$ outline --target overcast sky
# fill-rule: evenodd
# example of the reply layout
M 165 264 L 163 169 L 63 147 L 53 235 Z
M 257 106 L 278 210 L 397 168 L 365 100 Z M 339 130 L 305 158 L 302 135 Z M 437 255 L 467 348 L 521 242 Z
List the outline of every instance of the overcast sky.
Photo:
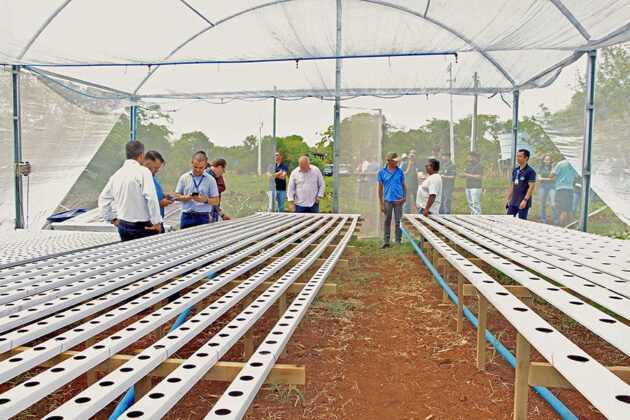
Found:
M 177 138 L 183 133 L 198 130 L 204 132 L 216 145 L 239 145 L 247 135 L 258 135 L 261 122 L 263 135 L 272 135 L 273 117 L 273 104 L 271 100 L 249 102 L 237 100 L 227 104 L 218 105 L 201 102 L 186 104 L 179 102 L 163 106 L 173 116 L 173 124 L 171 128 Z M 395 99 L 385 99 L 365 97 L 342 101 L 341 119 L 366 109 L 380 108 L 391 124 L 403 129 L 417 128 L 431 118 L 449 119 L 449 95 L 442 94 L 429 96 L 407 96 Z M 282 137 L 293 134 L 300 134 L 311 146 L 321 139 L 320 133 L 333 123 L 334 109 L 334 102 L 311 98 L 297 101 L 277 101 L 277 135 Z M 523 91 L 520 96 L 519 115 L 524 116 L 531 116 L 540 112 L 540 104 L 545 104 L 552 112 L 561 109 L 569 103 L 572 93 L 571 87 L 575 85 L 577 72 L 584 74 L 586 66 L 583 58 L 576 63 L 564 69 L 559 78 L 548 88 Z M 497 114 L 503 119 L 511 119 L 512 111 L 497 95 L 490 99 L 480 96 L 478 104 L 478 113 Z M 473 113 L 473 96 L 453 96 L 454 121 Z M 511 104 L 512 94 L 504 94 L 504 98 Z

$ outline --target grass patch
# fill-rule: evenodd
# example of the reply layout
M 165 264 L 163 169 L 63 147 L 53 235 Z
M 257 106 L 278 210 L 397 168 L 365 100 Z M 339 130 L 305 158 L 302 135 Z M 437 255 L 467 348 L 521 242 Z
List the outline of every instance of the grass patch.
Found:
M 315 300 L 312 306 L 315 308 L 319 308 L 324 310 L 329 313 L 332 317 L 337 318 L 351 318 L 356 315 L 352 312 L 357 308 L 356 304 L 349 300 L 345 299 L 336 296 L 328 300 L 320 299 Z
M 292 403 L 295 408 L 298 404 L 304 404 L 305 400 L 303 393 L 294 385 L 284 387 L 278 384 L 272 384 L 270 389 L 271 393 L 266 396 L 265 399 L 271 399 L 279 405 L 284 405 Z

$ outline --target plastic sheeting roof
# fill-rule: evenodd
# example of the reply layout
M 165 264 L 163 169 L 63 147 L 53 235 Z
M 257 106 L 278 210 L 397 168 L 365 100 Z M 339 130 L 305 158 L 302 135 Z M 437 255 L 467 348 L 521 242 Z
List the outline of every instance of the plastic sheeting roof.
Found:
M 554 81 L 562 67 L 574 62 L 586 51 L 630 40 L 630 2 L 626 0 L 407 0 L 279 0 L 273 1 L 129 0 L 27 0 L 13 1 L 5 0 L 0 7 L 0 63 L 24 65 L 82 93 L 97 97 L 134 98 L 301 98 L 311 96 L 329 98 L 335 97 L 335 57 L 346 57 L 342 61 L 340 96 L 347 97 L 365 95 L 386 96 L 446 92 L 450 91 L 448 65 L 452 65 L 453 92 L 459 94 L 503 92 L 545 86 Z M 337 43 L 337 7 L 341 9 L 341 44 Z M 477 90 L 472 77 L 476 71 L 479 83 Z

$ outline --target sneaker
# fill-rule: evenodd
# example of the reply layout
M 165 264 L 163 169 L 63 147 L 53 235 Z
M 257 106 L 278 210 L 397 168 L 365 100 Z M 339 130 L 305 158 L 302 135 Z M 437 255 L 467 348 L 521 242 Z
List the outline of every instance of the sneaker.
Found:
M 380 245 L 379 249 L 389 248 L 387 247 L 389 247 L 389 243 L 384 243 Z

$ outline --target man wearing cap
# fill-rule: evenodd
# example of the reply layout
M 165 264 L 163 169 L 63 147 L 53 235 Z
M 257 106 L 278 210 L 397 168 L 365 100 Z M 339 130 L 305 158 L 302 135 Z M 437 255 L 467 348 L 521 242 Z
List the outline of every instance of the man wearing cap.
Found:
M 387 165 L 378 172 L 378 190 L 381 209 L 381 212 L 385 214 L 384 229 L 384 239 L 380 249 L 389 247 L 392 213 L 393 211 L 395 218 L 395 241 L 398 246 L 401 246 L 402 235 L 402 231 L 400 227 L 400 220 L 402 216 L 402 206 L 406 199 L 407 195 L 404 172 L 397 165 L 400 160 L 396 152 L 389 152 L 386 157 Z
M 409 195 L 404 203 L 403 208 L 404 213 L 409 214 L 411 213 L 411 203 L 415 202 L 417 193 L 418 185 L 418 172 L 424 170 L 424 168 L 419 167 L 419 163 L 416 158 L 416 151 L 412 149 L 409 153 L 409 160 L 406 168 L 404 172 L 405 177 Z

